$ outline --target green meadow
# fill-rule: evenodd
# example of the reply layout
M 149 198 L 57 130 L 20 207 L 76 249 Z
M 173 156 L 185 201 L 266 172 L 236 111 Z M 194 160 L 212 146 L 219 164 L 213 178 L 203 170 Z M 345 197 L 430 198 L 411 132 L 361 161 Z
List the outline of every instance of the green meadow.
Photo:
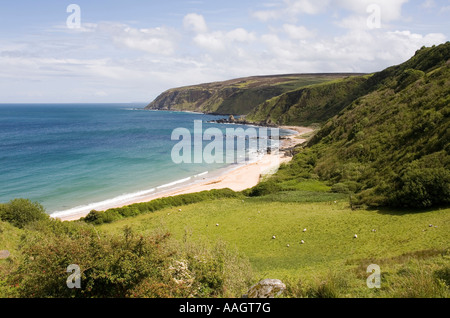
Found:
M 429 271 L 432 279 L 427 283 L 433 285 L 433 270 L 441 270 L 440 266 L 448 271 L 450 260 L 448 250 L 450 239 L 450 209 L 437 209 L 418 212 L 398 211 L 385 209 L 373 210 L 351 210 L 347 199 L 318 202 L 272 202 L 263 198 L 222 199 L 188 205 L 178 208 L 170 208 L 98 226 L 100 232 L 120 234 L 125 226 L 129 226 L 138 233 L 148 235 L 158 229 L 166 229 L 180 240 L 188 240 L 197 241 L 213 245 L 217 242 L 224 242 L 228 248 L 235 249 L 249 258 L 255 281 L 266 278 L 276 278 L 288 282 L 292 289 L 291 296 L 306 296 L 298 291 L 299 285 L 319 288 L 320 284 L 331 279 L 344 282 L 340 296 L 362 297 L 387 295 L 394 296 L 392 289 L 402 280 L 404 268 Z M 372 290 L 367 287 L 366 280 L 370 273 L 365 273 L 369 264 L 379 264 L 383 278 L 381 290 Z M 449 295 L 447 287 L 443 286 L 442 295 Z M 418 277 L 407 276 L 410 280 Z M 434 293 L 427 296 L 439 296 Z M 427 262 L 433 265 L 428 268 Z

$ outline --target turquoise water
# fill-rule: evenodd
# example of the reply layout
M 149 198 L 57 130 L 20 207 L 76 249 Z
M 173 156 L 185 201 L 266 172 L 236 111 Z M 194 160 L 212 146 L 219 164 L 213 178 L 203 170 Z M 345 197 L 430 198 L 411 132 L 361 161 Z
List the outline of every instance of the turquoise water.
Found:
M 34 104 L 30 105 L 20 104 L 9 105 L 3 104 L 0 108 L 0 202 L 6 202 L 14 198 L 27 198 L 41 203 L 49 214 L 108 200 L 119 200 L 169 187 L 189 178 L 193 180 L 200 175 L 203 176 L 228 166 L 224 163 L 175 164 L 171 158 L 171 150 L 179 142 L 171 139 L 172 130 L 182 127 L 192 131 L 194 127 L 194 120 L 202 120 L 203 129 L 214 127 L 224 130 L 228 125 L 207 122 L 222 117 L 192 113 L 156 111 L 146 111 L 141 108 L 145 105 L 119 104 L 76 104 L 54 105 Z

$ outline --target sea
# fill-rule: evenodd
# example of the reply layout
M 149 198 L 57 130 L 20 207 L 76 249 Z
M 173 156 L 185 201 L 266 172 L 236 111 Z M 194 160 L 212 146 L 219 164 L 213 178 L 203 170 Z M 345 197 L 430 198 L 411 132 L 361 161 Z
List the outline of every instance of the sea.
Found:
M 53 216 L 69 215 L 83 209 L 95 209 L 106 204 L 115 205 L 150 194 L 168 190 L 195 182 L 236 167 L 237 163 L 217 162 L 211 163 L 203 162 L 175 163 L 171 152 L 179 142 L 172 137 L 173 131 L 179 128 L 193 132 L 195 123 L 201 122 L 203 131 L 209 128 L 217 128 L 224 132 L 230 125 L 211 122 L 225 117 L 198 113 L 144 110 L 144 104 L 132 103 L 122 104 L 0 104 L 0 202 L 5 203 L 15 198 L 25 198 L 43 205 L 47 213 Z M 282 130 L 279 135 L 286 135 L 293 132 Z M 206 146 L 208 142 L 204 140 L 202 146 Z

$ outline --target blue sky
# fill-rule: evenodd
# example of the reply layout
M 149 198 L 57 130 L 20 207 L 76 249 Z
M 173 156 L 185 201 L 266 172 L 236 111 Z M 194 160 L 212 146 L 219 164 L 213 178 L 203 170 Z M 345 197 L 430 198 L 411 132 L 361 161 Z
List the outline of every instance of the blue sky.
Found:
M 0 11 L 0 103 L 135 102 L 150 102 L 160 93 L 168 88 L 253 75 L 295 73 L 332 72 L 374 72 L 407 60 L 419 47 L 443 43 L 449 40 L 450 20 L 450 0 L 274 0 L 184 1 L 100 0 L 95 1 L 73 0 L 69 1 L 53 0 L 30 1 L 2 1 Z M 71 3 L 80 7 L 80 24 L 75 28 L 68 28 L 67 19 L 73 13 L 66 10 Z

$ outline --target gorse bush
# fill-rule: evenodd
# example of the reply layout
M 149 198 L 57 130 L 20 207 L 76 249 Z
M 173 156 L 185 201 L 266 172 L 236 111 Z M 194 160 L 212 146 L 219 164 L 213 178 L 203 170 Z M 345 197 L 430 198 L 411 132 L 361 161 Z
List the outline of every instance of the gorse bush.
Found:
M 0 219 L 8 222 L 15 226 L 23 229 L 26 225 L 36 221 L 48 219 L 49 218 L 45 211 L 43 206 L 37 202 L 32 202 L 27 199 L 12 199 L 9 203 L 0 205 Z
M 184 244 L 171 238 L 167 231 L 158 231 L 149 236 L 135 235 L 130 227 L 125 227 L 123 234 L 118 236 L 100 235 L 91 227 L 81 227 L 70 235 L 54 235 L 47 233 L 34 232 L 28 236 L 22 251 L 23 256 L 18 268 L 7 277 L 8 284 L 14 286 L 19 297 L 33 298 L 62 297 L 91 298 L 166 297 L 219 297 L 225 295 L 239 295 L 249 284 L 251 270 L 245 258 L 227 250 L 225 246 L 213 248 L 199 248 L 193 243 L 189 243 L 189 248 Z M 79 266 L 81 288 L 68 288 L 67 281 L 72 272 L 67 272 L 67 267 L 72 264 Z M 230 280 L 229 277 L 244 277 L 237 282 Z

